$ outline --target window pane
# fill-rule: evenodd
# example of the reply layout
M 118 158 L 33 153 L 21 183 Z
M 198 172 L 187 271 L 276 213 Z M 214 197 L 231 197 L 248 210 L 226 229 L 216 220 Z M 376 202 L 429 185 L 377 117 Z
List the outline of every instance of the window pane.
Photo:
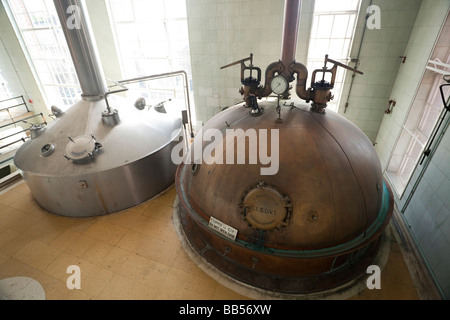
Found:
M 170 6 L 169 10 L 165 11 L 168 19 L 181 19 L 186 17 L 186 1 L 184 0 L 169 0 Z
M 140 21 L 160 21 L 165 19 L 165 9 L 163 0 L 154 0 L 150 1 L 146 0 L 134 0 L 135 13 L 136 17 L 135 20 L 139 22 Z M 173 9 L 172 5 L 169 9 Z
M 111 10 L 111 23 L 116 34 L 116 39 L 123 72 L 126 78 L 154 75 L 183 70 L 187 73 L 190 92 L 192 96 L 192 74 L 190 64 L 190 53 L 185 0 L 107 0 Z M 146 98 L 148 104 L 153 105 L 171 99 L 172 102 L 178 101 L 176 105 L 181 106 L 186 103 L 185 97 L 184 78 L 176 77 L 148 81 L 130 85 L 126 95 L 133 100 L 142 97 Z M 120 10 L 119 5 L 133 8 L 133 17 L 129 16 L 127 22 L 121 21 L 115 13 Z M 191 105 L 193 109 L 194 98 L 190 96 Z
M 10 3 L 11 6 L 13 11 L 17 14 L 27 14 L 27 9 L 26 11 L 25 5 L 22 0 L 18 0 Z
M 111 2 L 112 13 L 114 18 L 116 22 L 123 22 L 134 21 L 134 15 L 133 6 L 126 0 L 110 0 Z
M 70 106 L 80 98 L 81 92 L 75 70 L 70 55 L 64 35 L 60 26 L 54 5 L 52 0 L 9 0 L 12 11 L 17 23 L 33 64 L 36 69 L 38 78 L 42 84 L 49 103 L 57 105 L 64 109 Z
M 328 53 L 331 59 L 341 59 L 344 55 L 344 48 L 345 42 L 340 39 L 331 39 L 330 41 Z
M 42 11 L 37 12 L 31 13 L 29 15 L 34 28 L 41 28 L 48 27 L 52 24 L 48 23 L 50 22 L 50 19 L 47 13 Z
M 343 39 L 346 38 L 349 20 L 350 15 L 336 15 L 335 17 L 331 35 L 331 38 L 339 39 Z
M 328 54 L 331 59 L 347 64 L 348 56 L 353 38 L 355 26 L 356 16 L 359 10 L 360 0 L 345 0 L 341 1 L 329 0 L 316 0 L 308 56 L 308 69 L 312 71 L 323 67 L 325 56 Z M 336 111 L 340 103 L 342 88 L 342 83 L 345 77 L 346 71 L 339 67 L 335 85 L 333 92 L 335 99 L 328 104 L 328 109 Z
M 183 70 L 188 74 L 189 82 L 192 77 L 190 63 L 189 39 L 186 12 L 186 5 L 185 0 L 109 0 L 112 16 L 111 14 L 112 25 L 116 33 L 117 45 L 119 49 L 122 67 L 126 78 L 159 74 Z M 126 93 L 130 97 L 137 97 L 142 96 L 150 99 L 149 103 L 154 102 L 160 102 L 170 98 L 174 100 L 177 95 L 184 97 L 183 81 L 180 83 L 171 79 L 144 82 L 140 85 L 135 85 Z M 126 21 L 117 13 L 125 7 L 133 11 L 133 15 L 128 15 Z M 177 93 L 181 87 L 182 94 Z
M 357 9 L 359 6 L 359 1 L 357 0 L 316 0 L 315 5 L 315 12 L 319 13 L 324 12 L 334 12 L 351 11 Z
M 25 4 L 26 10 L 29 13 L 37 12 L 42 11 L 45 7 L 43 0 L 24 0 L 23 3 Z
M 319 17 L 318 25 L 317 38 L 322 39 L 328 39 L 330 38 L 333 27 L 334 15 L 323 15 Z
M 16 18 L 19 28 L 24 29 L 31 29 L 33 26 L 28 14 L 18 14 L 16 17 Z
M 150 42 L 155 41 L 161 41 L 168 42 L 166 30 L 166 23 L 162 22 L 149 22 L 140 24 L 136 24 L 136 30 L 139 40 L 144 41 Z

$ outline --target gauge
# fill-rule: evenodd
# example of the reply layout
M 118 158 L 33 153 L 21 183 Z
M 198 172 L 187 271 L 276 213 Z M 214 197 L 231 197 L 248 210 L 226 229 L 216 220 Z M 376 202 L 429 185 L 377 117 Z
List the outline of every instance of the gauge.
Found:
M 280 75 L 274 77 L 271 82 L 271 88 L 274 94 L 281 95 L 287 91 L 288 89 L 289 84 L 287 80 L 284 76 Z

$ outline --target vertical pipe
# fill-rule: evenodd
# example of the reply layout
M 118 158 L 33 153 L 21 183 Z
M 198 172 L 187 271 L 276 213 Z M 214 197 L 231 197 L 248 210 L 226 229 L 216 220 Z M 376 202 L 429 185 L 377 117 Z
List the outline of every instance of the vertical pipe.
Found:
M 291 78 L 292 76 L 288 69 L 289 67 L 295 60 L 296 51 L 300 17 L 301 5 L 301 0 L 286 0 L 285 2 L 284 21 L 283 25 L 282 44 L 281 63 L 283 64 L 284 70 L 283 74 Z
M 103 98 L 103 94 L 108 91 L 107 83 L 99 57 L 88 14 L 84 0 L 54 0 L 55 7 L 70 51 L 83 94 L 83 99 L 88 100 L 99 100 Z

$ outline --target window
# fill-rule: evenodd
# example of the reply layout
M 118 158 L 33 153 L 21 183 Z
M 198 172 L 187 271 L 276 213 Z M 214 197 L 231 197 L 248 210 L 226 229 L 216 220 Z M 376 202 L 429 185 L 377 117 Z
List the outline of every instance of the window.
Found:
M 325 55 L 328 54 L 329 58 L 345 64 L 349 63 L 348 59 L 354 34 L 356 21 L 358 15 L 360 4 L 360 0 L 316 0 L 313 18 L 313 23 L 310 41 L 308 57 L 308 70 L 322 69 L 324 64 Z M 328 108 L 337 112 L 343 84 L 345 78 L 346 70 L 342 68 L 338 68 L 334 92 L 335 99 L 328 104 Z
M 183 70 L 188 74 L 189 82 L 192 81 L 186 7 L 185 0 L 109 0 L 109 9 L 113 27 L 115 31 L 116 41 L 124 75 L 127 79 L 132 78 L 166 73 Z M 129 98 L 142 97 L 147 98 L 150 105 L 170 99 L 179 99 L 184 104 L 185 91 L 182 85 L 183 78 L 166 78 L 165 79 L 146 82 L 130 88 Z M 192 91 L 192 84 L 188 86 Z
M 412 195 L 407 193 L 407 187 L 416 172 L 421 173 L 427 168 L 427 164 L 430 158 L 423 155 L 425 150 L 430 152 L 431 157 L 437 147 L 435 136 L 439 127 L 437 123 L 446 117 L 443 114 L 443 104 L 440 90 L 440 86 L 445 83 L 443 77 L 450 75 L 450 44 L 448 40 L 450 36 L 450 15 L 448 15 L 438 38 L 426 67 L 420 83 L 416 91 L 410 110 L 402 127 L 400 135 L 393 149 L 393 153 L 386 169 L 386 173 L 395 191 L 401 200 L 405 192 L 408 198 Z M 448 87 L 444 87 L 444 97 L 448 97 L 450 91 Z
M 417 165 L 421 160 L 424 151 L 443 110 L 440 86 L 445 83 L 441 73 L 437 73 L 428 69 L 424 76 L 406 121 L 402 127 L 402 130 L 391 159 L 387 168 L 387 173 L 398 196 L 401 197 Z M 446 61 L 450 63 L 450 55 Z M 447 68 L 450 73 L 450 65 Z M 447 97 L 448 91 L 445 95 Z
M 76 73 L 58 17 L 52 0 L 9 0 L 9 5 L 26 48 L 40 82 L 44 90 L 49 103 L 57 105 L 64 109 L 72 105 L 80 99 L 81 95 L 81 91 Z

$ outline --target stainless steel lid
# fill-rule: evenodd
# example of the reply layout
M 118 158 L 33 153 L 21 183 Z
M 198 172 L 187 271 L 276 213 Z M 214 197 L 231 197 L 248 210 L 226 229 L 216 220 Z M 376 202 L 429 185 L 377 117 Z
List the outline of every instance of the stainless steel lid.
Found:
M 93 156 L 96 146 L 96 142 L 92 136 L 83 135 L 75 138 L 69 138 L 70 140 L 66 147 L 65 152 L 66 157 L 72 160 L 77 161 L 83 160 L 89 157 Z

